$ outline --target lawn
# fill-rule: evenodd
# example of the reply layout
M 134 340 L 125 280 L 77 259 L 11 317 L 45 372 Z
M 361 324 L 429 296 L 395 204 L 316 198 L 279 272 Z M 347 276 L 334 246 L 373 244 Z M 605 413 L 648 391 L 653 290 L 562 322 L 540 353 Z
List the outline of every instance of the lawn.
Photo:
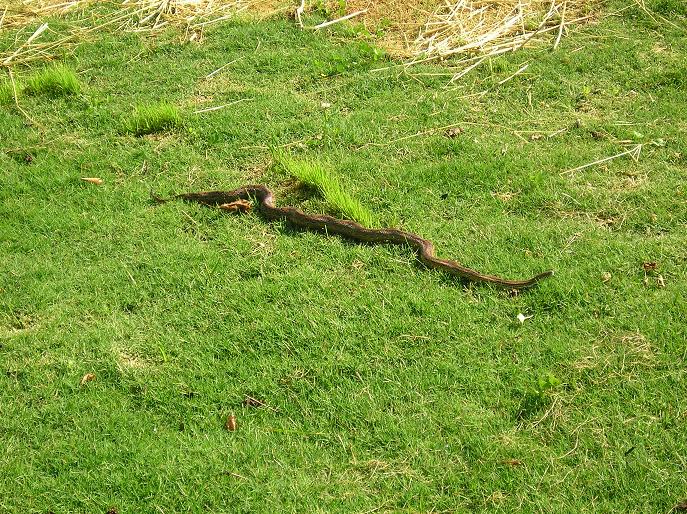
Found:
M 687 26 L 680 2 L 647 2 L 675 26 L 634 8 L 571 31 L 556 50 L 530 49 L 492 60 L 451 86 L 440 63 L 405 68 L 379 51 L 369 36 L 343 24 L 323 32 L 301 31 L 288 19 L 236 19 L 208 27 L 201 41 L 184 42 L 175 28 L 158 35 L 106 32 L 65 54 L 56 67 L 37 63 L 0 74 L 0 502 L 1 512 L 470 512 L 668 512 L 687 498 Z M 327 168 L 358 203 L 373 214 L 372 225 L 401 227 L 434 241 L 439 257 L 452 258 L 480 271 L 517 279 L 553 268 L 555 275 L 520 295 L 423 269 L 409 249 L 359 244 L 266 221 L 256 214 L 238 216 L 178 201 L 155 206 L 148 196 L 266 184 L 276 192 L 279 204 L 337 216 L 336 208 L 274 163 L 274 150 Z M 635 148 L 635 153 L 576 169 Z M 233 413 L 237 430 L 224 428 Z

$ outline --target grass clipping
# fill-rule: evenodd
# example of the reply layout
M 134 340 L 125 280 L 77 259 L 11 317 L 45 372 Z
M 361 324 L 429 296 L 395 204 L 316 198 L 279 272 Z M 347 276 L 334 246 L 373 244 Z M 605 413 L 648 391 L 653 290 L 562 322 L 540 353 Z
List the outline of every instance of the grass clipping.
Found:
M 320 164 L 311 160 L 299 159 L 282 152 L 274 152 L 273 156 L 276 163 L 291 175 L 308 185 L 317 189 L 328 203 L 335 207 L 344 217 L 355 221 L 368 228 L 373 226 L 373 214 L 359 203 L 360 202 L 346 193 L 338 179 Z

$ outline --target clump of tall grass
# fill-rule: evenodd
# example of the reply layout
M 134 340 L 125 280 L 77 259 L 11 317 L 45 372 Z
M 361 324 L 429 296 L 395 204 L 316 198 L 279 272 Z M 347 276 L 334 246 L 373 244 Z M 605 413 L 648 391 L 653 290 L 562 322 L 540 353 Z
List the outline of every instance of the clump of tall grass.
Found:
M 280 151 L 273 151 L 273 157 L 276 163 L 286 171 L 306 184 L 317 189 L 323 196 L 325 200 L 336 208 L 344 217 L 356 221 L 366 227 L 371 227 L 373 223 L 373 214 L 357 200 L 350 196 L 343 188 L 337 177 L 316 161 L 307 159 L 299 159 Z
M 59 64 L 54 64 L 28 77 L 24 92 L 30 95 L 40 95 L 42 94 L 54 97 L 74 95 L 78 94 L 81 88 L 79 80 L 73 70 L 66 66 Z
M 14 90 L 11 83 L 7 81 L 0 83 L 0 105 L 6 105 L 10 104 L 14 102 Z
M 182 118 L 180 112 L 175 106 L 165 102 L 162 102 L 157 104 L 136 106 L 132 114 L 125 122 L 125 130 L 137 136 L 167 131 L 182 126 Z

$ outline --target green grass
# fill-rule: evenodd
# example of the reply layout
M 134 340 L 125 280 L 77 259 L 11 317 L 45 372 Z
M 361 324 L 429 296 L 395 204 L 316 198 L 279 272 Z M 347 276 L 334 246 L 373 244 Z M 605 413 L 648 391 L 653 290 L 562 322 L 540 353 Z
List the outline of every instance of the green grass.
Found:
M 140 136 L 168 131 L 182 126 L 182 118 L 180 112 L 175 106 L 165 102 L 153 104 L 136 106 L 133 112 L 125 121 L 125 130 L 137 136 Z
M 27 77 L 24 92 L 30 95 L 45 95 L 55 97 L 75 95 L 80 92 L 81 86 L 78 78 L 71 68 L 62 64 L 53 64 Z
M 315 188 L 323 195 L 324 199 L 346 218 L 356 221 L 366 227 L 371 227 L 373 223 L 373 214 L 357 200 L 352 197 L 345 191 L 338 178 L 321 163 L 312 160 L 296 158 L 283 152 L 273 151 L 272 154 L 277 164 L 292 176 L 297 178 L 304 183 Z
M 672 18 L 682 29 L 656 23 L 635 7 L 568 34 L 555 52 L 526 50 L 474 71 L 451 90 L 442 89 L 450 77 L 441 66 L 372 71 L 387 64 L 341 35 L 301 31 L 289 20 L 252 23 L 237 20 L 206 27 L 202 44 L 181 44 L 173 31 L 156 38 L 119 31 L 78 47 L 63 63 L 78 70 L 84 89 L 76 98 L 22 96 L 21 109 L 0 106 L 0 512 L 204 512 L 668 512 L 687 497 L 685 420 L 687 313 L 687 126 L 685 19 Z M 396 225 L 434 241 L 439 257 L 453 258 L 482 271 L 518 279 L 552 268 L 556 275 L 517 297 L 487 286 L 469 285 L 419 266 L 407 248 L 360 245 L 266 221 L 257 215 L 235 216 L 183 202 L 152 205 L 148 195 L 231 188 L 261 182 L 276 190 L 280 203 L 317 213 L 329 206 L 298 188 L 271 164 L 270 148 L 284 145 L 309 162 L 323 163 L 374 216 L 378 226 Z M 151 138 L 120 130 L 133 105 L 155 105 L 161 98 L 187 113 L 229 104 L 185 119 L 184 128 Z M 572 173 L 564 171 L 615 154 L 642 142 L 640 160 L 621 158 Z M 497 85 L 531 59 L 529 69 L 481 97 L 473 95 Z M 239 430 L 226 432 L 223 422 L 234 412 Z M 464 130 L 450 138 L 439 128 L 454 124 Z M 315 63 L 338 63 L 343 72 L 331 73 Z M 243 404 L 247 395 L 265 402 L 264 408 Z M 0 43 L 9 49 L 15 35 L 3 32 Z M 99 187 L 79 177 L 102 177 Z M 97 378 L 80 385 L 87 372 Z
M 687 5 L 679 0 L 651 0 L 646 4 L 651 10 L 661 15 L 670 17 L 676 15 L 687 16 Z
M 14 90 L 12 86 L 11 82 L 2 82 L 0 85 L 0 105 L 8 105 L 14 102 Z

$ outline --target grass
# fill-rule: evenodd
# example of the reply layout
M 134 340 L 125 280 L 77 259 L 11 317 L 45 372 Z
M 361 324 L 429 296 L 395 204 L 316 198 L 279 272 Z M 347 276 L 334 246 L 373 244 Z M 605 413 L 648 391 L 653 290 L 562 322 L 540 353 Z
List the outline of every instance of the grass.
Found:
M 25 93 L 31 95 L 46 95 L 54 97 L 75 95 L 79 93 L 81 88 L 78 78 L 72 69 L 62 64 L 55 64 L 44 68 L 44 69 L 29 76 L 26 80 L 26 84 L 24 88 Z
M 324 199 L 346 218 L 356 221 L 366 227 L 371 227 L 373 223 L 373 214 L 357 200 L 352 197 L 345 191 L 338 178 L 321 163 L 310 160 L 296 158 L 283 152 L 273 151 L 272 155 L 278 165 L 292 176 L 297 178 L 304 183 L 315 188 L 323 195 Z
M 78 97 L 21 96 L 21 109 L 0 106 L 0 371 L 0 511 L 7 512 L 221 512 L 426 512 L 667 512 L 686 498 L 685 357 L 687 294 L 686 120 L 684 19 L 674 18 L 681 28 L 656 23 L 635 7 L 563 37 L 557 52 L 527 50 L 490 63 L 447 91 L 443 67 L 372 71 L 384 66 L 342 36 L 298 30 L 291 21 L 233 22 L 205 27 L 202 43 L 181 45 L 174 31 L 155 38 L 120 32 L 80 46 L 65 61 L 87 86 Z M 274 189 L 283 203 L 317 213 L 324 205 L 285 184 L 283 173 L 271 168 L 270 146 L 282 147 L 315 162 L 326 163 L 382 227 L 393 223 L 433 240 L 439 254 L 486 272 L 519 279 L 552 267 L 557 275 L 517 297 L 489 287 L 465 284 L 417 265 L 408 249 L 356 244 L 267 222 L 256 215 L 234 216 L 184 203 L 150 204 L 149 194 L 232 188 L 259 181 Z M 183 128 L 157 137 L 139 137 L 120 130 L 133 105 L 154 105 L 162 99 L 186 113 L 229 104 L 188 118 Z M 568 174 L 563 172 L 641 143 L 645 144 L 638 162 L 626 157 Z M 313 63 L 347 61 L 344 73 L 325 73 Z M 231 412 L 237 417 L 237 431 L 223 429 Z M 530 60 L 527 71 L 492 89 Z M 79 177 L 102 177 L 99 187 Z
M 12 86 L 11 82 L 2 82 L 0 85 L 0 105 L 8 105 L 14 102 L 14 90 Z
M 161 102 L 153 104 L 136 106 L 133 112 L 125 121 L 125 130 L 137 136 L 141 136 L 168 131 L 182 126 L 182 118 L 180 112 L 175 106 L 165 102 Z

